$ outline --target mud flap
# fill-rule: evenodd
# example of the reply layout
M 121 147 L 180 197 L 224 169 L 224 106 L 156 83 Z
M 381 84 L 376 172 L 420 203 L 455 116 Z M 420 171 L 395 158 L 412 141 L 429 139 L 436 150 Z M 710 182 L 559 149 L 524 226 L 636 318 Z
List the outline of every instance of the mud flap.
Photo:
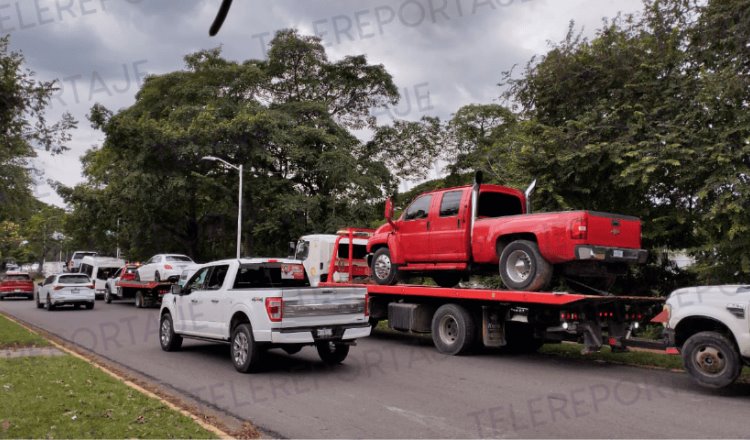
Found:
M 587 321 L 580 324 L 580 326 L 583 331 L 584 343 L 585 346 L 581 354 L 588 354 L 593 352 L 597 352 L 600 350 L 603 343 L 603 338 L 601 328 L 598 323 L 591 321 Z
M 505 336 L 505 329 L 503 317 L 503 312 L 495 308 L 491 308 L 486 306 L 482 306 L 482 333 L 483 343 L 485 347 L 501 347 L 507 345 L 507 342 Z

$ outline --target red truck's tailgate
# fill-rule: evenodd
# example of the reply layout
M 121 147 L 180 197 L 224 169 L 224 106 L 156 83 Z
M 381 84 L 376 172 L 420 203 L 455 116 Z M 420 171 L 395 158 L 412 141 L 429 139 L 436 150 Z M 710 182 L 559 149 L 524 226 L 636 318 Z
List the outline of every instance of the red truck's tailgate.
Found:
M 637 249 L 641 248 L 641 222 L 638 218 L 624 215 L 587 211 L 587 243 L 593 245 Z

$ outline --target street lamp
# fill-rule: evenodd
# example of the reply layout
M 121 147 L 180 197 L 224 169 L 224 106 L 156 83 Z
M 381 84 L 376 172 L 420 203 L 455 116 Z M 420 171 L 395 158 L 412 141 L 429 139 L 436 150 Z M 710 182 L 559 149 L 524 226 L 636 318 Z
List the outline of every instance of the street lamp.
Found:
M 239 182 L 238 205 L 237 235 L 237 241 L 236 258 L 240 260 L 241 254 L 241 239 L 242 217 L 242 209 L 243 165 L 236 166 L 220 158 L 213 156 L 206 156 L 201 158 L 201 160 L 214 161 L 220 162 L 229 167 L 238 171 L 239 173 Z

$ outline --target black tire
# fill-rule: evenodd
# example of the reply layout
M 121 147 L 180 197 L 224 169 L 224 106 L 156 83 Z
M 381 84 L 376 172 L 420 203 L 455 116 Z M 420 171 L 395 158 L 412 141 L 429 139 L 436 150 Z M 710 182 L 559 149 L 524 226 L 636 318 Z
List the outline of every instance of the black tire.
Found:
M 463 274 L 454 272 L 443 272 L 439 273 L 432 274 L 432 278 L 437 285 L 441 287 L 448 288 L 452 288 L 457 286 L 461 280 Z
M 140 291 L 140 290 L 136 292 L 135 297 L 135 307 L 138 308 L 143 308 L 145 303 L 144 302 L 144 297 L 142 291 Z
M 154 280 L 155 282 L 159 282 L 161 281 L 160 274 L 157 270 L 154 275 Z
M 135 273 L 135 281 L 141 281 L 140 274 L 138 270 L 136 270 Z
M 95 305 L 95 301 L 93 301 L 85 304 L 85 308 L 88 310 L 90 310 L 94 309 Z
M 500 256 L 499 267 L 500 277 L 507 288 L 511 290 L 530 291 L 537 291 L 545 289 L 551 282 L 553 271 L 552 265 L 546 261 L 539 251 L 538 245 L 534 241 L 524 240 L 516 240 L 507 245 L 503 250 Z
M 111 304 L 112 300 L 112 294 L 109 286 L 107 286 L 105 290 L 105 293 L 104 300 L 106 304 Z
M 44 304 L 40 303 L 38 295 L 38 294 L 39 293 L 35 294 L 35 298 L 36 306 L 38 309 L 41 309 L 45 307 Z
M 743 365 L 741 357 L 734 343 L 726 336 L 720 333 L 711 331 L 703 331 L 695 334 L 687 339 L 682 349 L 682 355 L 685 368 L 695 382 L 702 386 L 716 389 L 728 386 L 735 382 L 742 370 Z
M 467 309 L 462 306 L 455 304 L 446 304 L 437 309 L 433 316 L 431 328 L 433 342 L 438 351 L 444 354 L 457 355 L 467 352 L 473 345 L 476 339 L 477 326 L 474 318 Z
M 533 328 L 527 324 L 508 322 L 505 327 L 506 335 L 506 345 L 502 349 L 503 352 L 517 354 L 524 354 L 533 353 L 539 350 L 544 344 L 544 340 L 535 337 Z
M 371 263 L 371 276 L 376 283 L 380 285 L 393 285 L 397 284 L 399 276 L 397 266 L 392 263 L 389 248 L 380 248 L 374 253 Z
M 236 370 L 242 373 L 254 372 L 258 370 L 261 360 L 261 351 L 254 340 L 251 327 L 249 323 L 243 323 L 236 326 L 232 332 L 232 337 L 230 341 L 230 351 L 233 364 Z
M 81 304 L 76 303 L 76 304 L 73 305 L 73 308 L 76 310 L 80 309 Z
M 162 315 L 160 322 L 160 329 L 159 336 L 161 349 L 168 352 L 180 350 L 183 341 L 182 337 L 174 332 L 174 327 L 172 318 L 170 313 L 167 312 Z
M 45 307 L 45 308 L 47 311 L 51 311 L 55 310 L 55 306 L 56 305 L 52 304 L 50 296 L 49 297 L 49 293 L 46 298 Z
M 316 348 L 321 359 L 325 364 L 332 365 L 336 365 L 342 363 L 348 355 L 350 347 L 346 344 L 330 342 L 326 341 L 327 342 L 321 342 L 316 344 Z
M 282 348 L 287 354 L 292 355 L 293 355 L 301 351 L 304 346 L 302 345 L 301 345 L 286 344 L 282 346 Z

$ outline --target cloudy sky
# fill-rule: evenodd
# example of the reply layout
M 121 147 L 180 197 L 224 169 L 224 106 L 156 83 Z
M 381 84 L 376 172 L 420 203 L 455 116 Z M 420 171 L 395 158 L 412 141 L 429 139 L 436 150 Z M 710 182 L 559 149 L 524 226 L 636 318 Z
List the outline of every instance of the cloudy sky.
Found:
M 265 45 L 276 30 L 293 27 L 304 33 L 321 35 L 332 60 L 350 54 L 366 54 L 370 63 L 383 63 L 401 90 L 402 100 L 398 107 L 376 112 L 382 124 L 393 118 L 417 119 L 426 114 L 446 117 L 464 104 L 493 102 L 501 92 L 497 85 L 503 72 L 546 50 L 548 42 L 563 39 L 571 19 L 590 36 L 601 23 L 602 17 L 641 10 L 641 0 L 236 0 L 218 37 L 208 37 L 208 29 L 221 1 L 217 0 L 0 0 L 0 34 L 11 34 L 11 47 L 24 53 L 28 66 L 43 80 L 58 79 L 61 89 L 53 100 L 50 118 L 69 111 L 80 122 L 68 152 L 52 157 L 41 151 L 36 162 L 38 173 L 37 198 L 60 205 L 62 200 L 44 183 L 50 179 L 72 185 L 82 180 L 79 158 L 87 149 L 101 144 L 104 136 L 90 127 L 85 116 L 95 102 L 114 110 L 130 106 L 144 76 L 183 69 L 183 55 L 201 49 L 222 46 L 226 57 L 237 60 L 265 57 Z

